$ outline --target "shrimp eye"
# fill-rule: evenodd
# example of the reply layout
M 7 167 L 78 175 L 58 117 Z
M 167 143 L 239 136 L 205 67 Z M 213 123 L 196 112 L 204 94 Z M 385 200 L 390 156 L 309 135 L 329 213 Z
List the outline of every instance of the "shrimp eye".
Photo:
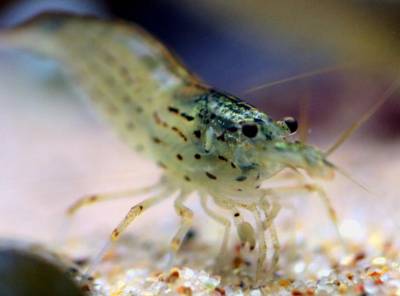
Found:
M 242 132 L 246 137 L 253 138 L 257 135 L 258 131 L 258 129 L 257 125 L 251 124 L 246 124 L 242 126 Z
M 292 117 L 285 117 L 283 120 L 286 125 L 288 128 L 291 134 L 296 132 L 298 127 L 298 123 L 297 120 Z

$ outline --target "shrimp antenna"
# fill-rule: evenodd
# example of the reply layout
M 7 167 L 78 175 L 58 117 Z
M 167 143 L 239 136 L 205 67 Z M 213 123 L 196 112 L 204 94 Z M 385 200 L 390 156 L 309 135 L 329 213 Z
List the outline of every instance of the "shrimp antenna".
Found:
M 388 89 L 384 92 L 377 102 L 372 105 L 362 116 L 340 135 L 338 139 L 324 154 L 327 156 L 331 154 L 338 148 L 358 129 L 381 107 L 384 102 L 394 94 L 397 90 L 399 86 L 400 78 L 390 85 Z
M 340 174 L 344 177 L 349 180 L 356 185 L 362 189 L 366 192 L 375 197 L 377 195 L 374 193 L 365 185 L 353 178 L 350 174 L 340 167 L 329 162 L 330 165 Z
M 253 87 L 244 91 L 244 94 L 246 94 L 254 92 L 259 90 L 264 89 L 277 85 L 294 81 L 314 76 L 327 73 L 332 72 L 346 68 L 352 66 L 347 63 L 347 64 L 336 65 L 334 66 L 330 66 L 307 72 L 282 79 L 263 84 L 255 87 Z

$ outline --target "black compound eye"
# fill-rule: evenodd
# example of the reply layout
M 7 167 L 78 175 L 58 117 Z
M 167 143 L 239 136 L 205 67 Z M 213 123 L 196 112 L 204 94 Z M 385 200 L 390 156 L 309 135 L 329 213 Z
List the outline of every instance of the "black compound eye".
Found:
M 253 138 L 257 135 L 258 131 L 258 129 L 257 125 L 251 124 L 246 124 L 242 126 L 242 132 L 246 137 Z
M 285 117 L 283 120 L 284 122 L 287 126 L 291 134 L 296 132 L 298 128 L 298 124 L 297 120 L 292 117 Z

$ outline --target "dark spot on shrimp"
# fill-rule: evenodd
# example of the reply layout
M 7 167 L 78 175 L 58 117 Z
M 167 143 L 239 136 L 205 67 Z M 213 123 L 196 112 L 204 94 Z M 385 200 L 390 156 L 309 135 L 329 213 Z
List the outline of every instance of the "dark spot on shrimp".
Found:
M 153 118 L 156 124 L 161 125 L 162 123 L 162 122 L 158 114 L 159 113 L 154 112 L 153 114 Z
M 79 272 L 79 270 L 77 268 L 73 267 L 69 268 L 68 268 L 67 272 L 73 275 L 78 274 Z M 75 261 L 73 262 L 76 263 L 78 265 Z
M 162 168 L 165 169 L 167 169 L 167 167 L 164 163 L 160 162 L 158 162 L 157 165 Z
M 152 137 L 154 138 L 152 139 L 154 143 L 159 144 L 163 143 L 161 142 L 163 141 L 156 137 Z
M 92 195 L 94 196 L 90 196 L 89 199 L 90 202 L 94 202 L 98 200 L 98 196 L 96 195 Z
M 183 240 L 183 244 L 184 244 L 188 243 L 196 238 L 197 234 L 195 229 L 190 229 L 185 236 Z
M 185 174 L 184 179 L 189 182 L 192 180 L 187 176 Z
M 114 229 L 112 233 L 112 237 L 115 238 L 119 237 L 120 233 L 117 229 Z
M 176 156 L 178 160 L 183 160 L 183 158 L 181 154 L 177 154 Z
M 184 133 L 177 128 L 178 127 L 173 126 L 173 127 L 170 128 L 175 132 L 186 142 L 187 140 L 187 138 Z
M 272 140 L 273 137 L 272 136 L 270 133 L 266 133 L 265 136 L 266 140 L 268 141 Z
M 174 107 L 169 106 L 168 109 L 169 112 L 177 114 L 179 113 L 179 109 L 178 109 Z
M 201 138 L 201 131 L 200 130 L 196 130 L 193 132 L 195 136 L 199 139 Z
M 236 179 L 236 181 L 241 182 L 246 180 L 248 178 L 245 176 L 238 176 Z
M 185 113 L 181 113 L 181 116 L 187 120 L 187 121 L 191 121 L 194 120 L 194 117 L 189 115 Z
M 240 215 L 240 213 L 236 212 L 234 215 L 234 217 L 239 217 Z
M 224 161 L 228 161 L 228 159 L 221 155 L 218 156 L 219 159 Z
M 236 165 L 232 162 L 230 163 L 232 168 L 236 168 Z
M 200 154 L 196 154 L 194 155 L 195 159 L 201 159 L 201 155 Z
M 207 177 L 211 179 L 215 180 L 218 178 L 216 176 L 208 172 L 205 173 Z
M 159 113 L 154 112 L 153 114 L 153 118 L 157 125 L 160 125 L 164 127 L 168 127 L 168 124 L 164 121 L 162 121 L 158 114 Z

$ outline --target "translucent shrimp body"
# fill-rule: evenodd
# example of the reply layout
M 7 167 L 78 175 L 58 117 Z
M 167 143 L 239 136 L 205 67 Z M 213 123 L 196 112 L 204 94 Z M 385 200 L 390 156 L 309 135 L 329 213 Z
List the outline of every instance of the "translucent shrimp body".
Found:
M 291 117 L 275 122 L 267 115 L 234 96 L 209 88 L 193 75 L 160 43 L 141 29 L 131 24 L 106 21 L 90 17 L 54 14 L 44 14 L 19 27 L 0 35 L 0 41 L 7 45 L 32 51 L 60 61 L 63 68 L 78 82 L 93 104 L 131 147 L 153 159 L 163 170 L 164 177 L 155 187 L 160 193 L 132 207 L 126 217 L 110 236 L 115 241 L 124 229 L 139 215 L 158 201 L 178 192 L 174 207 L 183 221 L 171 243 L 171 251 L 176 252 L 191 224 L 193 213 L 183 204 L 190 193 L 197 192 L 201 196 L 202 204 L 209 216 L 224 225 L 226 229 L 221 252 L 225 253 L 232 219 L 237 228 L 240 240 L 245 244 L 249 244 L 251 249 L 259 248 L 257 276 L 263 273 L 266 247 L 264 232 L 270 230 L 275 250 L 273 266 L 277 263 L 279 247 L 272 221 L 279 211 L 276 196 L 304 191 L 324 194 L 318 187 L 299 183 L 293 188 L 268 190 L 260 187 L 262 183 L 285 168 L 305 170 L 311 177 L 332 178 L 334 168 L 326 161 L 323 153 L 312 147 L 287 139 L 298 128 L 296 123 Z M 90 196 L 81 200 L 70 209 L 71 214 L 83 205 L 97 201 L 134 193 L 125 192 L 116 194 Z M 232 217 L 225 217 L 207 207 L 207 197 L 212 198 L 217 205 L 232 212 Z M 254 214 L 257 230 L 242 218 L 239 212 L 243 209 Z M 334 213 L 325 197 L 332 218 Z

